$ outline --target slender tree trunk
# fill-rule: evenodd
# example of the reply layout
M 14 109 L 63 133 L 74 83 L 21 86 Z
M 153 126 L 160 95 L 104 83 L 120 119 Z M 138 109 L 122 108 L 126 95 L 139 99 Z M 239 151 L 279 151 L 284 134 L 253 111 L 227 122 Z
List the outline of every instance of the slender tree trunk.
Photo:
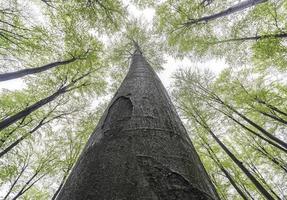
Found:
M 210 174 L 210 175 L 212 182 L 216 188 L 219 188 L 220 187 L 214 175 L 212 174 Z M 227 200 L 227 196 L 226 198 L 227 195 L 223 192 L 219 190 L 216 191 L 218 192 L 221 199 L 222 200 Z
M 272 196 L 261 184 L 249 171 L 237 157 L 230 151 L 229 150 L 217 137 L 210 129 L 209 132 L 214 139 L 220 146 L 228 155 L 234 162 L 244 173 L 261 193 L 269 200 L 274 200 L 274 198 Z
M 258 190 L 262 194 L 269 200 L 274 200 L 274 198 L 272 196 L 261 184 L 249 171 L 243 164 L 219 139 L 213 132 L 206 122 L 202 117 L 197 108 L 193 107 L 193 111 L 195 112 L 191 113 L 191 114 L 194 120 L 207 131 L 224 151 L 243 172 L 255 186 Z
M 287 38 L 287 33 L 279 33 L 281 34 L 277 34 L 261 35 L 260 37 L 260 35 L 248 37 L 234 38 L 228 39 L 217 41 L 214 43 L 212 44 L 218 44 L 222 43 L 235 42 L 242 41 L 240 42 L 249 41 L 254 41 L 262 39 L 277 38 Z
M 49 113 L 45 116 L 43 118 L 34 128 L 25 134 L 20 137 L 15 141 L 12 143 L 2 151 L 0 153 L 0 158 L 10 151 L 22 141 L 27 138 L 27 137 L 31 135 L 39 129 L 44 125 L 51 122 L 52 121 L 61 117 L 64 115 L 66 115 L 70 113 L 62 114 L 58 115 L 54 117 L 47 121 L 45 121 L 49 116 L 51 113 L 51 112 Z
M 17 126 L 7 133 L 6 132 L 0 140 L 0 148 L 3 146 L 6 141 L 13 133 L 19 129 L 19 128 L 24 127 L 30 123 L 32 122 L 30 121 L 29 121 L 26 123 L 24 123 L 26 118 L 24 116 L 21 121 L 17 124 Z
M 73 62 L 77 60 L 77 58 L 75 57 L 62 61 L 59 61 L 52 63 L 39 67 L 25 69 L 13 72 L 11 72 L 0 74 L 0 82 L 18 78 L 26 76 L 26 75 L 30 75 L 42 72 L 59 66 L 68 64 Z
M 287 117 L 287 113 L 270 104 L 266 102 L 261 99 L 257 98 L 255 98 L 256 102 L 257 102 L 266 106 L 272 110 L 285 116 L 286 117 Z M 287 33 L 286 36 L 287 38 Z
M 243 191 L 239 188 L 237 184 L 233 178 L 230 174 L 224 167 L 221 163 L 219 159 L 218 159 L 216 155 L 208 143 L 205 143 L 206 147 L 206 149 L 211 159 L 217 164 L 220 169 L 224 174 L 225 176 L 229 181 L 234 188 L 238 193 L 244 200 L 248 200 L 248 198 Z
M 287 143 L 278 138 L 270 133 L 266 130 L 240 112 L 231 105 L 227 103 L 223 100 L 215 93 L 213 92 L 201 85 L 199 85 L 200 90 L 201 90 L 209 95 L 212 100 L 213 101 L 217 103 L 231 111 L 244 120 L 249 124 L 258 130 L 264 135 L 270 139 L 271 140 L 279 144 L 286 149 L 287 149 Z M 215 108 L 215 107 L 211 105 L 211 107 Z M 218 109 L 217 110 L 221 112 L 223 112 Z
M 74 200 L 97 199 L 101 200 L 116 199 L 144 199 L 155 200 L 160 199 L 171 200 L 175 199 L 190 200 L 204 199 L 209 200 L 215 200 L 219 198 L 184 128 L 164 88 L 156 74 L 147 62 L 138 48 L 133 55 L 129 72 L 102 117 L 66 182 L 56 200 Z
M 247 195 L 248 195 L 249 199 L 254 200 L 255 200 L 253 195 L 251 195 L 249 191 L 247 189 L 244 183 L 242 183 L 241 179 L 239 179 L 237 180 L 241 183 L 240 184 Z
M 9 190 L 3 199 L 4 200 L 6 200 L 10 194 L 17 183 L 19 179 L 22 175 L 26 169 L 27 167 L 26 163 L 21 169 L 20 173 L 19 174 L 9 189 Z
M 40 128 L 39 124 L 36 128 L 36 129 L 34 132 L 34 128 L 32 131 L 30 131 L 19 138 L 7 147 L 2 151 L 0 153 L 0 158 L 10 151 L 11 150 L 16 146 L 23 140 L 37 130 L 39 128 Z
M 267 158 L 272 162 L 283 170 L 287 173 L 287 168 L 285 167 L 284 166 L 280 161 L 268 153 L 265 149 L 266 148 L 259 146 L 261 147 L 256 148 L 255 146 L 255 149 Z
M 222 105 L 226 106 L 229 109 L 235 113 L 240 117 L 243 119 L 249 124 L 258 130 L 267 137 L 272 140 L 276 142 L 282 146 L 286 149 L 287 149 L 287 143 L 283 141 L 276 137 L 260 126 L 241 113 L 231 106 L 223 102 L 222 101 Z
M 22 118 L 29 115 L 31 113 L 35 111 L 48 103 L 52 101 L 62 94 L 63 94 L 67 91 L 67 87 L 65 86 L 66 87 L 62 87 L 56 91 L 56 92 L 49 96 L 27 107 L 21 111 L 5 119 L 0 122 L 0 131 L 7 127 L 16 122 Z
M 285 125 L 287 125 L 287 121 L 277 116 L 275 116 L 271 114 L 267 113 L 263 111 L 257 110 L 257 111 L 263 115 L 268 117 Z
M 29 182 L 26 182 L 22 189 L 21 188 L 21 192 L 20 190 L 15 197 L 14 196 L 12 200 L 15 200 L 19 198 L 20 197 L 32 187 L 40 180 L 46 175 L 48 174 L 44 174 L 42 175 L 34 181 L 31 183 L 29 183 L 33 180 L 29 179 Z M 34 176 L 33 179 L 35 178 Z
M 66 178 L 68 174 L 68 173 L 64 175 L 59 186 L 58 187 L 56 191 L 52 197 L 51 200 L 55 200 L 63 186 L 65 182 Z
M 242 198 L 242 199 L 247 200 L 248 200 L 248 198 L 244 193 L 238 186 L 235 181 L 226 169 L 221 165 L 220 168 L 221 170 L 224 174 L 231 184 Z
M 262 99 L 256 95 L 251 95 L 242 83 L 238 81 L 238 82 L 240 86 L 248 96 L 252 98 L 255 102 L 266 107 L 270 109 L 270 111 L 274 113 L 274 115 L 278 114 L 278 113 L 285 116 L 286 117 L 287 117 L 287 113 L 281 110 L 275 106 L 274 106 Z M 249 106 L 253 108 L 252 104 L 249 104 Z M 285 37 L 287 37 L 287 34 L 285 34 Z
M 202 22 L 206 23 L 210 21 L 215 20 L 219 18 L 227 16 L 236 12 L 238 12 L 246 9 L 258 4 L 263 3 L 268 1 L 266 0 L 248 0 L 241 2 L 227 9 L 212 15 L 211 15 L 196 19 L 190 19 L 188 22 L 184 23 L 184 25 L 189 26 L 195 24 L 202 23 Z
M 266 181 L 260 172 L 257 168 L 252 162 L 249 166 L 251 166 L 251 170 L 254 172 L 255 176 L 257 176 L 259 180 L 261 180 L 262 183 L 269 189 L 272 194 L 274 194 L 274 195 L 278 200 L 282 200 L 281 199 L 277 194 L 270 186 Z
M 232 116 L 218 109 L 215 110 L 217 110 L 232 120 L 236 123 L 238 124 L 244 129 L 248 131 L 254 135 L 260 138 L 271 145 L 287 153 L 287 149 L 284 148 L 278 144 L 262 136 L 258 133 L 249 128 L 236 119 Z
M 73 87 L 75 83 L 87 76 L 92 72 L 90 72 L 83 75 L 78 78 L 71 81 L 72 82 L 66 85 L 67 86 L 62 86 L 55 92 L 51 95 L 27 107 L 21 111 L 5 119 L 0 122 L 0 131 L 14 123 L 33 112 L 45 105 L 54 100 L 59 96 L 65 93 L 74 89 Z
M 37 172 L 33 174 L 23 186 L 18 193 L 14 196 L 12 200 L 15 200 L 25 193 L 26 190 L 25 190 L 34 179 L 38 174 L 38 172 Z

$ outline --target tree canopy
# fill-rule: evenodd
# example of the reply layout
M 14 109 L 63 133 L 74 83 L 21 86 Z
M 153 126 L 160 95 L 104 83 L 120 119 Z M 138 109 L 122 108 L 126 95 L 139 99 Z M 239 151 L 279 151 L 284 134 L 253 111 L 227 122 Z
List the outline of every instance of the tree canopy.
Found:
M 187 66 L 180 66 L 170 79 L 169 91 L 180 115 L 200 157 L 219 194 L 222 199 L 284 199 L 287 195 L 287 69 L 287 0 L 244 0 L 240 1 L 206 0 L 164 0 L 160 1 L 144 0 L 30 0 L 9 0 L 0 2 L 0 167 L 0 199 L 55 199 L 95 127 L 107 104 L 127 73 L 130 59 L 136 45 L 156 72 L 173 71 L 163 67 L 170 57 L 178 61 L 186 59 L 194 64 Z M 206 62 L 217 58 L 229 66 L 218 73 L 211 72 L 217 65 L 209 66 L 209 70 L 196 67 L 196 62 Z M 19 89 L 8 89 L 4 84 L 16 85 Z M 151 23 L 146 19 L 146 15 L 154 15 Z

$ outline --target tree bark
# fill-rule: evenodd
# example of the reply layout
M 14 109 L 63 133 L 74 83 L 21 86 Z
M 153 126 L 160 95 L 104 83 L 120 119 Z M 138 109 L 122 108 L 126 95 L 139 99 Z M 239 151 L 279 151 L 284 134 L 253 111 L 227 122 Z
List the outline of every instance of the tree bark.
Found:
M 248 0 L 241 2 L 227 9 L 212 15 L 211 15 L 196 19 L 191 19 L 183 25 L 188 26 L 195 24 L 197 24 L 203 22 L 207 23 L 207 22 L 218 19 L 219 18 L 227 16 L 236 12 L 237 12 L 241 11 L 258 4 L 263 3 L 268 1 L 266 0 Z
M 214 187 L 211 182 L 170 100 L 168 95 L 156 74 L 137 48 L 133 55 L 129 72 L 102 117 L 66 182 L 56 200 L 75 200 L 98 199 L 105 200 L 116 199 L 159 200 L 157 199 L 171 200 L 175 199 L 188 200 L 202 199 L 209 200 L 215 200 L 219 199 Z
M 18 78 L 23 77 L 27 75 L 30 75 L 42 72 L 59 66 L 68 64 L 73 62 L 77 60 L 77 58 L 75 57 L 62 61 L 59 61 L 52 63 L 39 67 L 25 69 L 13 72 L 11 72 L 0 74 L 0 82 Z

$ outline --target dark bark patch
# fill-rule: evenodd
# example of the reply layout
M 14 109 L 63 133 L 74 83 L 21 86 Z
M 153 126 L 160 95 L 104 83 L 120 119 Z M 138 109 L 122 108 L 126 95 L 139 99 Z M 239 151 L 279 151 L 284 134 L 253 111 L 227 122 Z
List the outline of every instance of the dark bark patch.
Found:
M 145 178 L 148 182 L 151 188 L 158 197 L 159 199 L 166 200 L 214 200 L 208 194 L 195 187 L 185 178 L 180 174 L 171 170 L 171 169 L 157 161 L 153 158 L 148 156 L 137 155 L 137 162 L 139 166 L 142 171 Z
M 108 135 L 113 135 L 114 133 L 118 133 L 126 126 L 128 122 L 131 118 L 133 107 L 133 105 L 130 99 L 126 97 L 122 96 L 118 98 L 117 98 L 110 107 L 107 115 L 104 121 L 102 128 L 104 131 L 108 133 Z

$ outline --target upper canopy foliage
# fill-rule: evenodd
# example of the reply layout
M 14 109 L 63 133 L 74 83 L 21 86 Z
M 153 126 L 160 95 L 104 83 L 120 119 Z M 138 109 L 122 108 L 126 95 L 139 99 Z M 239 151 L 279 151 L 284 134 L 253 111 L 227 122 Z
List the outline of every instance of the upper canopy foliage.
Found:
M 169 44 L 179 55 L 183 54 L 202 57 L 213 56 L 224 58 L 232 64 L 246 64 L 252 62 L 260 69 L 265 69 L 271 66 L 276 67 L 281 70 L 286 69 L 286 50 L 287 24 L 285 20 L 287 16 L 286 1 L 270 0 L 272 1 L 263 1 L 259 4 L 235 13 L 211 20 L 207 20 L 199 21 L 202 17 L 211 16 L 223 10 L 226 10 L 235 4 L 231 1 L 210 1 L 188 0 L 179 1 L 171 0 L 167 0 L 157 6 L 157 13 L 155 22 L 159 31 L 165 34 Z M 210 2 L 205 4 L 202 2 Z

